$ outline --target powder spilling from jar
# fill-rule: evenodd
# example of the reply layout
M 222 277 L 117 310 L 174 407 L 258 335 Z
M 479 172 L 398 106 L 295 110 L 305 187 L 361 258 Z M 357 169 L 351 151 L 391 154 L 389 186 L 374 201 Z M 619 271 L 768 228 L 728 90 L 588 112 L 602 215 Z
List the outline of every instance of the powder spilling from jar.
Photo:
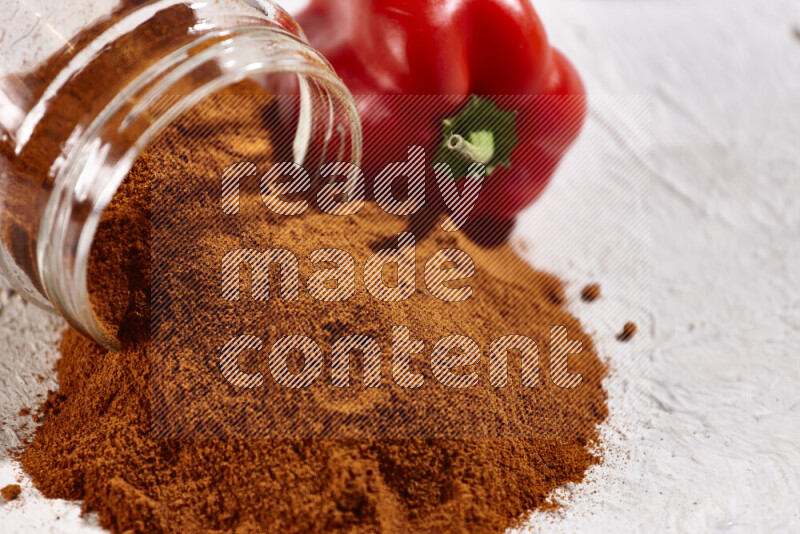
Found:
M 530 269 L 507 248 L 481 249 L 460 235 L 436 230 L 416 238 L 421 257 L 446 246 L 467 250 L 476 263 L 476 297 L 453 307 L 429 297 L 406 306 L 376 307 L 361 290 L 345 305 L 329 308 L 305 296 L 291 307 L 281 299 L 270 299 L 248 326 L 268 324 L 285 330 L 300 329 L 325 346 L 343 331 L 375 332 L 376 338 L 399 322 L 410 326 L 429 348 L 443 333 L 465 331 L 484 346 L 499 332 L 544 337 L 551 325 L 564 325 L 583 346 L 580 362 L 584 382 L 579 396 L 562 397 L 555 386 L 542 384 L 532 404 L 509 405 L 516 424 L 551 430 L 536 438 L 452 439 L 153 439 L 150 301 L 152 209 L 150 184 L 156 173 L 167 173 L 200 227 L 196 248 L 226 248 L 230 244 L 214 231 L 203 233 L 202 223 L 219 209 L 219 162 L 240 159 L 268 161 L 276 157 L 270 147 L 270 104 L 241 124 L 222 98 L 212 97 L 172 125 L 141 155 L 103 217 L 90 260 L 89 289 L 98 319 L 119 337 L 123 351 L 111 354 L 71 329 L 64 333 L 58 370 L 60 390 L 51 394 L 40 410 L 45 419 L 20 459 L 36 485 L 48 498 L 83 499 L 84 510 L 97 512 L 101 525 L 115 532 L 329 532 L 419 531 L 500 532 L 523 521 L 530 510 L 556 507 L 547 497 L 558 487 L 583 480 L 587 469 L 599 461 L 593 450 L 597 444 L 598 426 L 607 416 L 606 395 L 601 382 L 607 371 L 590 338 L 566 309 L 562 284 L 552 276 Z M 263 215 L 259 231 L 277 245 L 289 244 L 301 258 L 324 242 L 346 245 L 357 261 L 364 261 L 377 243 L 403 232 L 403 220 L 387 218 L 376 206 L 368 203 L 358 214 L 332 226 L 330 216 L 314 210 L 293 218 Z M 192 302 L 176 301 L 169 305 L 174 328 L 180 328 L 182 314 L 199 313 Z M 192 286 L 218 283 L 219 272 L 182 273 Z M 223 121 L 227 127 L 191 130 L 220 132 L 198 137 L 185 125 Z M 340 405 L 323 398 L 319 405 L 334 410 L 365 409 L 354 403 Z M 242 210 L 261 201 L 257 190 L 242 195 Z M 229 90 L 233 93 L 258 91 L 245 83 Z M 490 403 L 491 399 L 478 388 L 472 400 Z

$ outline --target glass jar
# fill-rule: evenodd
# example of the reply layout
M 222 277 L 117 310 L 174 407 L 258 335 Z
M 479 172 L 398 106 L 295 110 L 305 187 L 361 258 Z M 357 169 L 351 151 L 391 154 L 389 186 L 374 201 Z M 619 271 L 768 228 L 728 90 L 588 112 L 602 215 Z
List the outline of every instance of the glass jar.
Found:
M 99 0 L 67 6 L 48 0 L 0 0 L 0 12 L 4 13 L 0 51 L 0 273 L 28 300 L 61 313 L 72 325 L 106 347 L 116 347 L 93 313 L 87 290 L 87 269 L 89 254 L 100 217 L 137 157 L 166 125 L 203 98 L 224 87 L 248 78 L 271 90 L 293 93 L 297 103 L 292 113 L 292 148 L 295 162 L 317 165 L 326 161 L 361 162 L 361 129 L 353 98 L 322 55 L 311 48 L 293 19 L 270 0 Z M 322 155 L 320 161 L 307 162 L 311 154 Z M 168 96 L 170 105 L 153 105 Z

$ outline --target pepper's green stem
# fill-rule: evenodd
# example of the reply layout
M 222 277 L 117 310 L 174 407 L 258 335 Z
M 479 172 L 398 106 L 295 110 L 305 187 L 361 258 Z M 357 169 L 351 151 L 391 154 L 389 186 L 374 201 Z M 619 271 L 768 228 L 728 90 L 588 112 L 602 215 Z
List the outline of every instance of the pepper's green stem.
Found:
M 511 168 L 511 154 L 519 142 L 516 132 L 516 120 L 517 112 L 513 110 L 506 111 L 499 109 L 491 99 L 473 95 L 457 115 L 442 121 L 442 140 L 437 149 L 434 164 L 442 163 L 449 165 L 456 179 L 469 175 L 471 167 L 474 163 L 482 164 L 485 169 L 485 176 L 489 176 L 501 165 Z
M 446 139 L 446 147 L 472 162 L 477 162 L 486 165 L 491 161 L 495 154 L 494 136 L 491 132 L 485 131 L 479 132 L 471 132 L 469 142 L 461 135 L 453 133 Z

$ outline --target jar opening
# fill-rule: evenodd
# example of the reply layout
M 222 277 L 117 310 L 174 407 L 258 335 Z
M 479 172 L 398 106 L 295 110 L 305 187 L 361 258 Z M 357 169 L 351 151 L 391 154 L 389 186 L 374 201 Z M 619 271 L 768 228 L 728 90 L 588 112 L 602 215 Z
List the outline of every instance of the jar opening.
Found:
M 272 98 L 269 109 L 280 130 L 273 142 L 277 156 L 314 168 L 325 161 L 360 161 L 360 126 L 352 97 L 324 59 L 308 47 L 305 42 L 280 28 L 246 27 L 209 35 L 162 58 L 116 95 L 111 103 L 85 129 L 77 130 L 68 142 L 71 156 L 63 162 L 44 213 L 38 239 L 37 259 L 43 285 L 50 301 L 75 327 L 105 346 L 114 349 L 120 347 L 114 319 L 121 319 L 119 310 L 98 309 L 90 300 L 89 266 L 93 243 L 104 212 L 144 150 L 175 122 L 224 90 L 246 81 L 250 88 L 258 87 L 261 95 L 249 95 L 252 105 L 257 99 Z M 231 116 L 255 113 L 252 109 L 241 105 L 229 111 Z M 121 304 L 118 294 L 114 306 Z

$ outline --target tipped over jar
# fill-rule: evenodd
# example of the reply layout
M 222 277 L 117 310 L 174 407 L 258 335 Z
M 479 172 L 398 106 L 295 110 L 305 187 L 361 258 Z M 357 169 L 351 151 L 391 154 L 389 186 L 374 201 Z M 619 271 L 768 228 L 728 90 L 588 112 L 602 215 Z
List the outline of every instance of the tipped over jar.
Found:
M 269 0 L 239 0 L 184 2 L 176 0 L 104 0 L 67 6 L 43 0 L 0 0 L 0 9 L 4 14 L 0 61 L 0 272 L 19 293 L 38 305 L 57 311 L 79 330 L 107 348 L 116 348 L 119 340 L 100 324 L 89 297 L 86 269 L 99 221 L 139 154 L 177 117 L 221 89 L 248 80 L 270 93 L 292 96 L 297 106 L 282 115 L 282 135 L 288 138 L 293 161 L 314 166 L 324 161 L 361 161 L 361 129 L 353 98 L 323 56 L 311 48 L 293 18 Z

